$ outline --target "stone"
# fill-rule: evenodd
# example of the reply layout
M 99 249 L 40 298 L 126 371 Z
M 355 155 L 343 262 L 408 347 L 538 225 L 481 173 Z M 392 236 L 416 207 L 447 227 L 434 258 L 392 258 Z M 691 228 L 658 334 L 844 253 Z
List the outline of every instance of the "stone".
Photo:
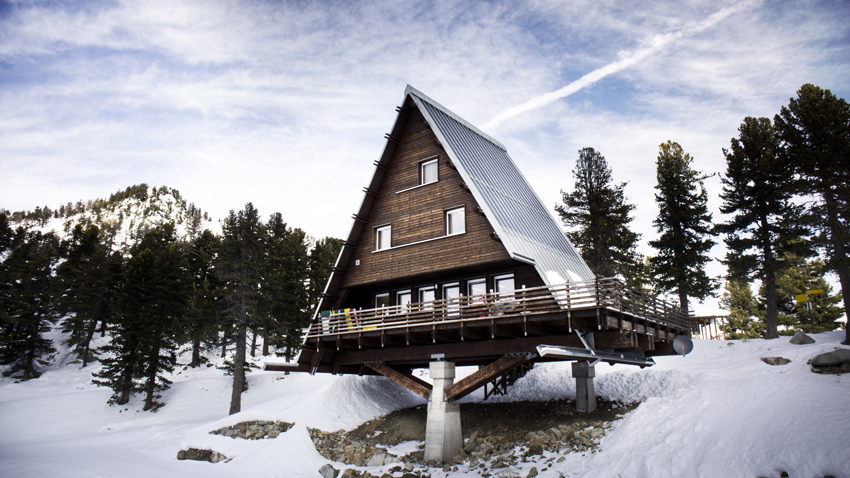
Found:
M 600 437 L 604 435 L 604 431 L 600 428 L 594 428 L 590 430 L 590 437 L 594 439 Z
M 560 456 L 556 461 L 557 463 L 561 463 L 561 462 L 565 461 L 565 457 L 564 456 Z
M 822 367 L 827 366 L 839 366 L 844 363 L 850 363 L 850 349 L 839 348 L 831 352 L 819 355 L 814 358 L 811 363 L 814 366 Z
M 222 454 L 209 450 L 202 450 L 194 448 L 190 448 L 187 450 L 182 450 L 178 451 L 177 456 L 178 460 L 184 460 L 207 461 L 212 463 L 216 463 L 228 459 Z
M 339 474 L 339 470 L 335 469 L 329 464 L 324 464 L 319 470 L 319 472 L 323 478 L 336 478 Z
M 357 471 L 353 469 L 345 469 L 340 476 L 340 478 L 352 478 L 357 476 Z
M 527 475 L 527 478 L 532 478 L 537 476 L 538 472 L 537 468 L 536 467 L 532 467 Z
M 382 453 L 377 453 L 370 457 L 368 461 L 366 466 L 375 467 L 379 466 L 383 466 L 386 455 Z
M 800 345 L 807 344 L 811 344 L 816 343 L 814 339 L 802 332 L 798 331 L 789 341 L 790 344 Z
M 792 361 L 788 359 L 783 357 L 762 357 L 761 360 L 769 365 L 775 366 L 786 365 Z

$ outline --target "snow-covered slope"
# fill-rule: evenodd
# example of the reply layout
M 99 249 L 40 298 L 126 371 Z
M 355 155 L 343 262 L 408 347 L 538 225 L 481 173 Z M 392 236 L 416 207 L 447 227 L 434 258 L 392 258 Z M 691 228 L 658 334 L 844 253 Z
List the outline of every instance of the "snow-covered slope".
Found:
M 327 462 L 313 448 L 306 426 L 327 430 L 350 429 L 368 419 L 425 401 L 384 378 L 255 372 L 249 376 L 250 388 L 243 397 L 243 413 L 227 417 L 231 382 L 215 368 L 177 369 L 173 387 L 162 395 L 167 405 L 155 413 L 142 413 L 138 397 L 123 407 L 105 405 L 111 391 L 90 384 L 95 365 L 81 371 L 76 363 L 54 367 L 35 380 L 18 384 L 7 378 L 0 382 L 0 476 L 19 477 L 223 477 L 242 476 L 319 477 L 317 470 Z M 626 366 L 597 365 L 597 394 L 622 401 L 643 400 L 642 404 L 620 421 L 603 437 L 598 453 L 586 456 L 574 454 L 537 476 L 619 477 L 735 477 L 779 476 L 781 469 L 795 477 L 850 476 L 850 457 L 845 446 L 850 423 L 850 376 L 813 374 L 806 362 L 814 356 L 838 347 L 844 331 L 816 335 L 817 344 L 794 346 L 785 338 L 769 341 L 695 341 L 694 353 L 686 357 L 662 357 L 654 367 L 642 370 Z M 539 364 L 502 400 L 542 400 L 574 396 L 569 363 Z M 286 420 L 297 425 L 276 439 L 245 441 L 207 434 L 213 429 L 251 419 Z M 234 459 L 227 463 L 177 461 L 177 451 L 189 447 L 214 449 Z M 760 360 L 769 355 L 792 359 L 789 365 L 771 367 Z M 533 464 L 527 463 L 514 470 L 524 478 Z M 464 400 L 481 400 L 480 391 Z M 464 467 L 448 476 L 463 476 Z M 388 466 L 369 471 L 380 475 Z
M 150 229 L 156 225 L 165 222 L 174 222 L 177 235 L 181 238 L 192 238 L 206 228 L 218 229 L 218 225 L 212 223 L 208 215 L 181 196 L 178 190 L 166 186 L 152 187 L 143 184 L 129 187 L 112 195 L 109 199 L 99 199 L 62 206 L 60 217 L 52 217 L 48 220 L 32 219 L 24 219 L 14 220 L 20 213 L 13 214 L 12 225 L 38 229 L 44 232 L 54 231 L 61 237 L 67 237 L 77 224 L 94 224 L 105 232 L 114 249 L 125 253 Z

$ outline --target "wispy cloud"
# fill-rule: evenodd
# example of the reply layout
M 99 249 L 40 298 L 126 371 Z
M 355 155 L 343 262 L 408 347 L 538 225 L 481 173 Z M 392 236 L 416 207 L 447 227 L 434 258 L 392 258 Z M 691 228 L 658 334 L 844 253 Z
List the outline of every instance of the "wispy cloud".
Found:
M 738 4 L 721 9 L 704 20 L 687 26 L 677 31 L 653 36 L 647 41 L 643 47 L 633 52 L 620 52 L 620 59 L 595 70 L 583 76 L 577 80 L 555 91 L 532 98 L 526 102 L 503 111 L 484 124 L 483 129 L 492 130 L 506 121 L 524 113 L 540 108 L 553 102 L 571 95 L 585 88 L 610 75 L 623 70 L 639 62 L 685 36 L 695 34 L 710 28 L 731 15 L 756 6 L 761 2 L 743 2 Z

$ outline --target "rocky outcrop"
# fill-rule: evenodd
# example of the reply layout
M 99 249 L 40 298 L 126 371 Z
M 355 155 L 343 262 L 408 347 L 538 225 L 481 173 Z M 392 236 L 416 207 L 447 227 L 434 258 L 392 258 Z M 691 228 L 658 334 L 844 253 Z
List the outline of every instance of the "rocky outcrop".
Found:
M 209 432 L 211 434 L 221 435 L 233 438 L 239 438 L 255 440 L 257 439 L 274 438 L 287 431 L 294 425 L 293 423 L 278 421 L 268 421 L 259 420 L 251 421 L 241 422 L 231 426 L 225 427 Z
M 769 365 L 777 366 L 782 365 L 786 365 L 792 361 L 788 359 L 783 357 L 762 357 L 762 361 Z
M 820 354 L 811 360 L 812 371 L 816 373 L 831 374 L 850 373 L 850 349 L 839 348 L 831 352 Z
M 528 433 L 522 440 L 511 440 L 499 435 L 479 436 L 478 432 L 474 432 L 465 442 L 451 462 L 445 465 L 451 469 L 453 465 L 465 463 L 469 466 L 494 471 L 526 462 L 537 462 L 545 451 L 561 453 L 580 452 L 592 452 L 596 450 L 598 442 L 610 425 L 601 421 L 580 421 L 569 425 L 564 424 L 544 430 Z M 329 432 L 308 428 L 310 435 L 317 450 L 323 457 L 333 461 L 356 466 L 381 466 L 389 463 L 400 462 L 405 466 L 399 470 L 413 471 L 413 464 L 427 466 L 444 466 L 441 464 L 424 462 L 424 451 L 420 450 L 399 458 L 387 453 L 387 449 L 354 439 L 344 432 Z
M 177 454 L 177 460 L 184 460 L 207 461 L 213 463 L 217 463 L 223 461 L 227 461 L 227 457 L 220 453 L 210 450 L 203 450 L 194 448 L 190 448 L 187 450 L 180 450 Z
M 802 332 L 798 331 L 790 340 L 789 343 L 795 345 L 814 344 L 815 340 L 809 336 Z

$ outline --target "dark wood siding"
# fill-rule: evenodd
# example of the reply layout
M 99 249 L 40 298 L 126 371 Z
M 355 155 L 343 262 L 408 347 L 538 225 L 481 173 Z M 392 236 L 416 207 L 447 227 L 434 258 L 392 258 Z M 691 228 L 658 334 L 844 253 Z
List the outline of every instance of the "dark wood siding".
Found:
M 450 164 L 449 159 L 420 113 L 416 111 L 409 119 L 368 217 L 367 222 L 357 242 L 355 251 L 345 268 L 347 272 L 340 285 L 341 289 L 379 282 L 402 280 L 407 277 L 431 274 L 477 265 L 510 261 L 510 257 L 502 244 L 489 236 L 493 229 L 486 217 L 474 212 L 478 205 L 470 192 L 462 187 L 463 182 L 459 174 Z M 445 236 L 445 209 L 463 206 L 465 210 L 465 234 Z M 438 161 L 438 182 L 418 187 L 420 180 L 420 163 L 436 157 Z M 375 251 L 374 228 L 388 224 L 392 226 L 392 249 Z

